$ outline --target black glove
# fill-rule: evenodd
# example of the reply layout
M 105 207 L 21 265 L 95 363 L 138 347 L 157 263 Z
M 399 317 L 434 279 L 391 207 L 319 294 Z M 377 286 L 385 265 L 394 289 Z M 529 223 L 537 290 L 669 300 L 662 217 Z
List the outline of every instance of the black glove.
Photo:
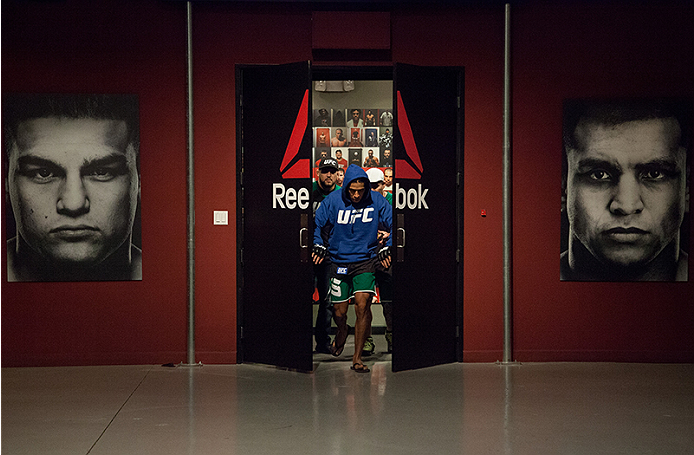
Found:
M 381 248 L 378 253 L 378 260 L 382 262 L 391 257 L 391 249 L 390 245 L 385 247 Z
M 313 247 L 313 254 L 322 259 L 324 259 L 328 254 L 328 249 L 324 246 L 320 244 L 314 244 Z

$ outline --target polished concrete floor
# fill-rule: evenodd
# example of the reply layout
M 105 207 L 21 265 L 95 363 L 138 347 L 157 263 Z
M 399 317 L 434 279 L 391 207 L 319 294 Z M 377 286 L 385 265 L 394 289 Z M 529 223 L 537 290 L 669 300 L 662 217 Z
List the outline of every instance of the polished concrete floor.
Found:
M 656 364 L 573 363 L 519 364 L 507 367 L 494 364 L 454 364 L 392 374 L 388 355 L 378 354 L 367 363 L 373 371 L 365 375 L 350 371 L 349 350 L 338 360 L 328 355 L 315 355 L 315 372 L 308 374 L 259 365 L 214 366 L 117 366 L 2 369 L 2 454 L 130 455 L 135 454 L 335 455 L 340 454 L 533 454 L 694 454 L 694 365 Z

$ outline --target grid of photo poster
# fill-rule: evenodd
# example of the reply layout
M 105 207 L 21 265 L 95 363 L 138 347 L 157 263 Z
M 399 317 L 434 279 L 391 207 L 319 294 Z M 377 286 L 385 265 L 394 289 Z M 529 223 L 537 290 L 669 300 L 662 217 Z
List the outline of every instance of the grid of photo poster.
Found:
M 392 151 L 394 116 L 392 108 L 351 108 L 331 109 L 321 108 L 313 110 L 313 151 L 314 155 L 313 178 L 317 179 L 318 164 L 322 158 L 330 157 L 335 158 L 340 169 L 345 169 L 351 164 L 356 164 L 365 169 L 376 167 L 382 170 L 391 169 L 388 173 L 392 178 L 393 157 Z M 342 183 L 338 175 L 338 185 Z

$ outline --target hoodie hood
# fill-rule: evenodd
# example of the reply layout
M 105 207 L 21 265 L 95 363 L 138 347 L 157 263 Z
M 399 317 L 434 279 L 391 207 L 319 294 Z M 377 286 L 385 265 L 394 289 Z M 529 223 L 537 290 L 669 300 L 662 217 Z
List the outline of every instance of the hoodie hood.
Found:
M 346 204 L 352 204 L 349 194 L 347 190 L 349 186 L 354 180 L 363 179 L 364 181 L 366 191 L 364 196 L 360 202 L 355 207 L 359 207 L 370 204 L 372 200 L 371 195 L 371 189 L 369 179 L 367 173 L 359 165 L 351 164 L 346 170 L 342 188 L 342 197 Z

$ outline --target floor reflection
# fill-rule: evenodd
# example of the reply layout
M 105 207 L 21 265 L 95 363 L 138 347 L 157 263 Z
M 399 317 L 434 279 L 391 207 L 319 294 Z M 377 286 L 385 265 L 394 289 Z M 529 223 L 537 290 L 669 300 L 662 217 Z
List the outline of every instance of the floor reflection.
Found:
M 612 364 L 563 363 L 504 366 L 492 364 L 454 364 L 392 374 L 387 354 L 378 354 L 366 360 L 373 372 L 361 375 L 350 370 L 351 353 L 347 348 L 341 358 L 315 355 L 316 369 L 311 373 L 300 373 L 263 365 L 205 366 L 192 368 L 149 366 L 2 369 L 2 453 L 119 455 L 126 454 L 280 454 L 287 455 L 387 453 L 392 454 L 547 454 L 644 453 L 685 454 L 694 446 L 694 395 L 690 391 L 694 378 L 694 365 Z

